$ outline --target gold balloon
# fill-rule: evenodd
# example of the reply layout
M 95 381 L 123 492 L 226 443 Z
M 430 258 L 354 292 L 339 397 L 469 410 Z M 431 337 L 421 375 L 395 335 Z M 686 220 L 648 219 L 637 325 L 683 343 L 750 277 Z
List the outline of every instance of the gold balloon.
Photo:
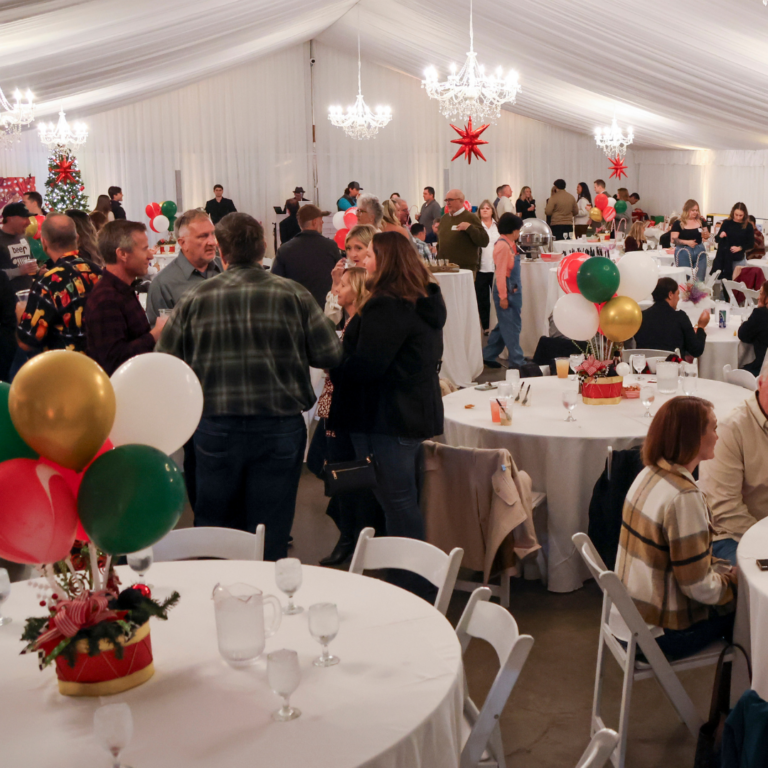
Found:
M 604 305 L 599 316 L 600 327 L 604 336 L 614 342 L 623 342 L 633 337 L 640 328 L 642 323 L 642 312 L 637 302 L 633 299 L 626 297 L 615 297 Z
M 601 210 L 596 207 L 592 207 L 590 211 L 590 217 L 593 221 L 598 222 L 602 221 L 603 216 Z
M 64 467 L 80 472 L 93 458 L 109 436 L 115 418 L 116 404 L 115 395 L 109 378 L 100 366 L 84 354 L 62 350 L 53 350 L 35 356 L 20 369 L 10 388 L 8 404 L 11 420 L 22 439 L 39 454 Z
M 33 237 L 37 234 L 38 228 L 38 223 L 36 217 L 29 217 L 29 224 L 25 231 L 25 237 Z

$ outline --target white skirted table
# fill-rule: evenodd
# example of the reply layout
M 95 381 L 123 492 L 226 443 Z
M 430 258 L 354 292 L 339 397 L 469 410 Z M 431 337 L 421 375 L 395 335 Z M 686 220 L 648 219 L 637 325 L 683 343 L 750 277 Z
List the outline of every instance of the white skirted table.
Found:
M 729 363 L 734 370 L 754 361 L 755 357 L 753 345 L 740 342 L 737 333 L 742 320 L 741 315 L 732 315 L 729 319 L 726 328 L 719 328 L 717 322 L 717 317 L 713 315 L 706 329 L 707 339 L 704 351 L 698 361 L 699 376 L 703 378 L 724 381 L 723 367 Z
M 232 669 L 219 657 L 211 592 L 216 584 L 247 583 L 285 600 L 274 584 L 274 563 L 199 561 L 154 564 L 147 575 L 157 594 L 177 588 L 182 599 L 166 621 L 150 620 L 155 674 L 147 683 L 103 702 L 124 701 L 131 705 L 135 733 L 122 758 L 126 764 L 143 768 L 248 767 L 259 765 L 286 768 L 398 768 L 408 766 L 442 768 L 458 766 L 463 695 L 463 671 L 460 646 L 450 623 L 427 602 L 380 580 L 329 569 L 303 566 L 304 581 L 295 601 L 305 607 L 318 602 L 336 602 L 340 617 L 340 630 L 329 649 L 342 660 L 338 666 L 317 669 L 311 663 L 321 649 L 309 633 L 307 613 L 284 617 L 276 635 L 266 640 L 266 653 L 285 647 L 299 652 L 302 680 L 290 702 L 302 710 L 301 718 L 287 723 L 274 722 L 269 714 L 281 704 L 267 683 L 265 656 L 248 669 Z M 93 738 L 93 715 L 100 700 L 60 696 L 52 669 L 39 671 L 35 655 L 19 656 L 24 618 L 40 614 L 33 588 L 19 581 L 2 609 L 14 622 L 0 628 L 0 720 L 3 732 L 1 764 L 11 766 L 108 765 L 108 757 Z M 125 567 L 118 569 L 125 584 L 131 584 L 133 573 Z
M 482 343 L 482 334 L 472 271 L 463 269 L 456 273 L 434 273 L 440 285 L 447 309 L 447 318 L 443 333 L 444 353 L 440 376 L 448 379 L 458 386 L 463 387 L 469 386 L 483 372 Z
M 531 386 L 530 406 L 513 405 L 513 426 L 504 428 L 492 422 L 489 401 L 497 392 L 481 392 L 474 389 L 462 390 L 443 398 L 445 413 L 444 441 L 449 445 L 477 448 L 508 448 L 519 469 L 527 472 L 532 478 L 534 490 L 546 492 L 548 513 L 546 537 L 539 536 L 547 551 L 549 590 L 567 593 L 579 588 L 589 575 L 571 541 L 573 533 L 587 530 L 589 505 L 594 485 L 603 470 L 609 445 L 617 450 L 629 448 L 644 440 L 650 421 L 644 417 L 644 408 L 638 399 L 624 400 L 618 405 L 590 406 L 579 404 L 574 413 L 577 422 L 565 423 L 566 412 L 562 404 L 562 393 L 568 388 L 575 388 L 577 383 L 552 377 L 525 379 Z M 713 402 L 718 418 L 724 418 L 732 409 L 752 393 L 745 389 L 720 382 L 699 380 L 697 394 Z M 658 394 L 650 412 L 655 413 L 661 404 L 673 396 Z

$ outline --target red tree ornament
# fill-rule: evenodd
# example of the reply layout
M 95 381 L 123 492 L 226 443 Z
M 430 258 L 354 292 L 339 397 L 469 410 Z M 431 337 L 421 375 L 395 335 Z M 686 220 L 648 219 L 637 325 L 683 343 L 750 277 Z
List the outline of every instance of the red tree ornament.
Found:
M 610 175 L 611 178 L 615 177 L 619 179 L 623 176 L 627 176 L 626 172 L 627 168 L 624 164 L 622 158 L 617 157 L 610 160 L 612 173 Z
M 57 174 L 56 183 L 74 183 L 76 180 L 73 174 L 73 170 L 74 160 L 69 159 L 62 157 L 56 165 L 52 166 L 52 171 Z
M 488 144 L 488 142 L 478 138 L 490 126 L 486 124 L 477 129 L 473 130 L 471 116 L 466 127 L 462 130 L 451 124 L 451 127 L 459 134 L 460 138 L 450 142 L 452 143 L 459 144 L 460 148 L 452 159 L 452 161 L 456 159 L 464 154 L 470 166 L 473 155 L 486 162 L 486 159 L 477 146 Z

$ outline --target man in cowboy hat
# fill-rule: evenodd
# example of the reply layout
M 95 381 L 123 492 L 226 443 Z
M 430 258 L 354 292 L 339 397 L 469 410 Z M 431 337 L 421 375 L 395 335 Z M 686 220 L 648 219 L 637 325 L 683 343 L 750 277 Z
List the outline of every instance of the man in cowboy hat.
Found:
M 305 191 L 302 186 L 297 186 L 294 190 L 294 197 L 286 200 L 284 206 L 284 212 L 289 214 L 288 207 L 288 202 L 295 201 L 297 205 L 301 202 L 308 202 L 304 196 Z

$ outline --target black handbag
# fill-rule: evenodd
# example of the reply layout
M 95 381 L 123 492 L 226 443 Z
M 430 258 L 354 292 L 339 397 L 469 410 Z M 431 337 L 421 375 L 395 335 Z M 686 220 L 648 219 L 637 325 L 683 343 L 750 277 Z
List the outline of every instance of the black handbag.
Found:
M 733 649 L 738 649 L 745 657 L 749 674 L 751 681 L 752 673 L 749 657 L 743 647 L 737 644 L 731 644 L 724 648 L 719 657 L 715 674 L 709 718 L 700 728 L 698 737 L 694 763 L 694 768 L 720 768 L 721 763 L 720 756 L 724 725 L 730 711 L 730 693 L 732 664 L 724 661 L 726 654 Z
M 363 459 L 344 462 L 329 463 L 325 462 L 324 469 L 325 495 L 329 498 L 341 493 L 377 488 L 375 465 L 370 455 Z

